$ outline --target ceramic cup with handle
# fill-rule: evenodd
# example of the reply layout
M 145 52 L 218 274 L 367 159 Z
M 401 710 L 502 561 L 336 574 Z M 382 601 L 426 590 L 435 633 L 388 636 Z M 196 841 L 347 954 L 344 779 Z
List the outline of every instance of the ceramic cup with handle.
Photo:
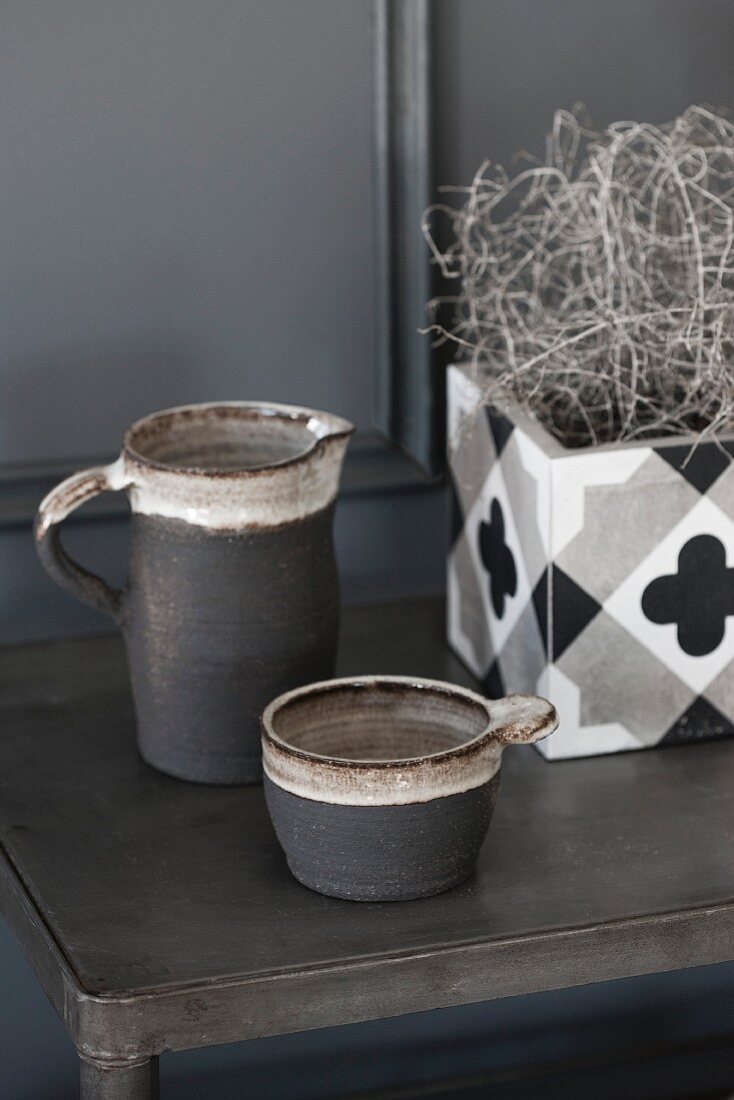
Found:
M 247 783 L 261 780 L 260 716 L 265 703 L 280 691 L 333 673 L 339 622 L 339 585 L 332 538 L 333 511 L 345 450 L 354 426 L 338 416 L 294 406 L 246 402 L 186 406 L 155 413 L 135 423 L 126 433 L 120 458 L 110 465 L 84 470 L 61 483 L 41 502 L 36 521 L 36 546 L 45 568 L 60 585 L 85 602 L 108 613 L 121 626 L 126 643 L 136 711 L 139 749 L 150 765 L 179 778 L 209 783 Z M 70 559 L 59 542 L 59 524 L 78 506 L 103 491 L 126 491 L 132 508 L 129 583 L 118 591 Z
M 284 694 L 269 704 L 263 714 L 263 753 L 265 793 L 271 818 L 292 874 L 303 884 L 323 894 L 359 901 L 407 900 L 440 893 L 462 882 L 472 873 L 498 796 L 502 753 L 507 746 L 538 741 L 554 731 L 559 721 L 553 705 L 536 696 L 516 695 L 493 701 L 450 683 L 401 676 L 366 676 L 312 684 Z

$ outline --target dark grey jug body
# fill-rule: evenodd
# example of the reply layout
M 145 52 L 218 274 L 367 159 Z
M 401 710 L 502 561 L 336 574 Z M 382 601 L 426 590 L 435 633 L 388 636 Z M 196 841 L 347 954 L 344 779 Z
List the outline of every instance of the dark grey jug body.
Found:
M 339 586 L 332 534 L 333 504 L 312 516 L 271 529 L 233 532 L 212 531 L 174 519 L 133 514 L 129 588 L 123 624 L 135 701 L 140 751 L 146 761 L 173 776 L 206 783 L 253 783 L 261 780 L 260 716 L 266 704 L 284 690 L 333 675 L 339 625 Z

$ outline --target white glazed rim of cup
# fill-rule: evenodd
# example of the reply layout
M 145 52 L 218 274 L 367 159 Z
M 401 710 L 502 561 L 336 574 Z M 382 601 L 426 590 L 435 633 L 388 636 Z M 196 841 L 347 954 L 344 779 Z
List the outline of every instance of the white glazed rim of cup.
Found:
M 503 748 L 508 744 L 536 741 L 554 731 L 558 721 L 556 711 L 549 702 L 534 696 L 513 695 L 494 702 L 458 685 L 420 677 L 398 676 L 353 676 L 315 683 L 282 694 L 267 706 L 262 716 L 263 769 L 270 780 L 291 793 L 318 801 L 356 805 L 380 805 L 413 803 L 462 792 L 487 783 L 499 770 Z M 342 691 L 351 693 L 382 687 L 403 688 L 405 700 L 419 691 L 463 704 L 483 717 L 481 728 L 454 744 L 439 751 L 414 756 L 375 758 L 355 758 L 321 753 L 298 747 L 277 731 L 277 716 L 308 698 Z
M 137 420 L 126 429 L 123 440 L 123 452 L 131 462 L 139 466 L 181 475 L 195 475 L 220 478 L 249 476 L 262 471 L 294 465 L 308 459 L 323 441 L 348 438 L 354 431 L 354 425 L 343 417 L 311 408 L 280 403 L 252 401 L 218 401 L 177 406 L 155 411 Z M 203 466 L 181 462 L 168 462 L 147 454 L 141 445 L 147 435 L 154 436 L 157 428 L 164 438 L 166 425 L 172 427 L 178 422 L 188 422 L 192 425 L 216 416 L 246 423 L 259 422 L 264 423 L 276 421 L 286 426 L 301 427 L 307 435 L 304 445 L 288 456 L 259 464 L 230 467 Z

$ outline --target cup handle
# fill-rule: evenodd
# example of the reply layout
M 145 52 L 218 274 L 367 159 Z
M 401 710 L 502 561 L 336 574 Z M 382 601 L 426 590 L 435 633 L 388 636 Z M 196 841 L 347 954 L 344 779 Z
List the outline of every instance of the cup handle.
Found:
M 543 739 L 553 732 L 558 726 L 558 715 L 554 706 L 544 698 L 532 695 L 512 694 L 500 699 L 488 702 L 492 730 L 495 740 L 504 745 L 533 743 Z
M 58 585 L 95 609 L 108 613 L 119 625 L 123 619 L 124 592 L 109 585 L 101 578 L 79 565 L 68 556 L 61 543 L 58 525 L 79 506 L 102 492 L 122 490 L 130 483 L 121 470 L 119 461 L 106 466 L 94 467 L 74 474 L 57 485 L 41 502 L 36 516 L 34 532 L 37 551 L 44 568 Z

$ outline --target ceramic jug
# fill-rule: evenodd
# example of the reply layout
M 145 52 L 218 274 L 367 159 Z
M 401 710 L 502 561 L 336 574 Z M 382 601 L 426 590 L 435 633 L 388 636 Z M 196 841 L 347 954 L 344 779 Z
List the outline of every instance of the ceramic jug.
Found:
M 52 578 L 83 601 L 110 614 L 122 629 L 126 644 L 136 712 L 138 745 L 144 759 L 159 770 L 183 779 L 220 784 L 261 781 L 260 715 L 267 702 L 284 690 L 332 675 L 338 638 L 339 590 L 332 535 L 333 512 L 344 455 L 353 426 L 341 417 L 294 406 L 245 402 L 185 406 L 152 414 L 129 427 L 117 462 L 77 473 L 57 486 L 40 504 L 34 537 L 41 560 Z M 131 545 L 128 583 L 118 591 L 71 559 L 61 546 L 58 525 L 78 506 L 103 491 L 126 491 L 131 505 Z

